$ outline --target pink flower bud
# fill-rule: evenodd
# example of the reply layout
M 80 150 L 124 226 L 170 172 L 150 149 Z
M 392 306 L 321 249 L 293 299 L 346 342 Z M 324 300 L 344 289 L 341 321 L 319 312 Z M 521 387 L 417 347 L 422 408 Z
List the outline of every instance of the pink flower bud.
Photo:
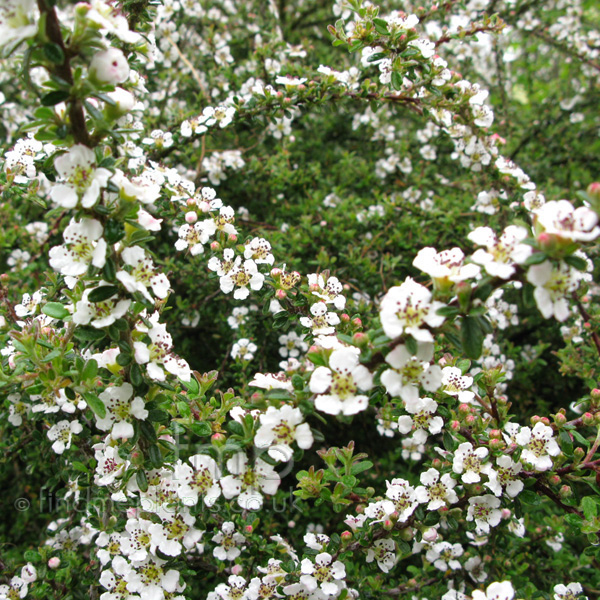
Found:
M 461 426 L 460 422 L 456 420 L 453 420 L 450 426 L 452 430 L 457 432 L 460 430 Z
M 220 249 L 220 243 L 217 241 L 213 241 L 210 245 L 211 250 L 216 251 Z
M 549 482 L 553 485 L 558 485 L 561 483 L 561 479 L 560 476 L 555 474 L 549 477 Z
M 432 467 L 436 469 L 440 469 L 442 465 L 442 461 L 438 458 L 434 458 L 432 462 Z
M 502 435 L 501 431 L 497 429 L 494 429 L 489 432 L 489 437 L 492 439 L 502 439 Z
M 342 532 L 340 538 L 341 536 L 342 541 L 344 541 L 346 542 L 352 539 L 352 532 L 351 532 L 347 530 L 343 532 Z
M 271 277 L 275 278 L 280 277 L 283 272 L 281 268 L 275 267 L 270 272 Z
M 423 532 L 423 539 L 427 542 L 433 542 L 438 538 L 438 534 L 436 529 L 432 528 L 429 528 Z
M 245 528 L 246 533 L 252 533 L 253 531 L 253 526 L 251 525 L 246 525 Z
M 232 242 L 236 242 L 238 238 L 236 234 L 229 234 L 229 238 L 228 239 Z
M 276 298 L 280 300 L 282 300 L 286 298 L 287 297 L 287 293 L 286 291 L 282 289 L 278 289 L 275 294 Z
M 124 55 L 120 50 L 111 47 L 106 50 L 96 53 L 92 59 L 89 69 L 90 77 L 98 82 L 102 84 L 116 85 L 122 83 L 128 79 L 130 70 L 128 62 Z
M 595 419 L 593 414 L 589 412 L 587 412 L 582 415 L 582 420 L 583 424 L 588 425 L 592 425 L 595 423 Z
M 350 321 L 350 316 L 348 314 L 344 313 L 340 316 L 340 317 L 343 322 L 347 322 L 346 323 Z
M 189 206 L 194 206 L 196 203 L 194 199 L 190 198 L 189 197 L 186 201 L 186 205 Z
M 501 512 L 502 514 L 502 518 L 505 519 L 509 519 L 511 516 L 511 510 L 507 508 L 503 508 Z
M 61 562 L 60 558 L 58 557 L 53 557 L 49 559 L 47 564 L 50 569 L 56 569 L 60 566 Z
M 242 565 L 236 564 L 232 566 L 231 571 L 233 575 L 238 575 L 242 572 L 243 568 Z
M 476 421 L 476 416 L 471 414 L 469 415 L 467 415 L 465 419 L 465 423 L 470 426 L 470 425 L 474 425 Z
M 186 213 L 185 217 L 185 221 L 189 224 L 191 224 L 195 223 L 198 219 L 198 215 L 194 212 L 191 211 Z
M 356 327 L 362 327 L 362 320 L 359 318 L 357 317 L 352 320 L 352 324 Z

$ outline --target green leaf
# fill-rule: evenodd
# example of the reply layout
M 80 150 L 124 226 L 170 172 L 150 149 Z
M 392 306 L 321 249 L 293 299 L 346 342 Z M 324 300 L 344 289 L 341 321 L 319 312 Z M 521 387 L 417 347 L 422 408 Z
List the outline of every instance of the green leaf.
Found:
M 403 81 L 403 77 L 401 73 L 400 72 L 393 70 L 391 76 L 391 85 L 393 89 L 398 90 L 402 89 Z
M 375 28 L 376 31 L 381 35 L 389 35 L 389 31 L 388 28 L 387 23 L 384 19 L 378 18 L 374 18 L 373 20 L 373 24 Z
M 149 448 L 149 453 L 150 461 L 155 468 L 161 468 L 163 461 L 162 453 L 157 445 L 151 445 Z
M 464 354 L 469 358 L 476 359 L 481 355 L 484 336 L 479 321 L 474 317 L 466 317 L 462 319 L 461 328 L 461 340 Z
M 193 423 L 189 425 L 189 429 L 196 435 L 199 437 L 206 437 L 212 435 L 212 429 L 209 423 L 203 422 L 196 422 L 198 423 Z
M 145 420 L 138 422 L 139 427 L 142 437 L 151 442 L 153 442 L 157 440 L 156 432 L 152 424 Z
M 142 373 L 141 368 L 137 363 L 132 363 L 130 370 L 130 379 L 132 384 L 136 387 L 140 386 L 143 382 L 143 377 Z
M 58 44 L 52 43 L 46 43 L 43 47 L 44 54 L 49 61 L 57 65 L 63 65 L 65 58 L 64 53 L 62 49 Z
M 73 461 L 72 463 L 71 461 L 71 465 L 74 469 L 84 473 L 88 473 L 88 468 L 81 462 L 77 461 Z
M 53 106 L 62 102 L 66 101 L 70 96 L 70 92 L 62 90 L 58 90 L 49 93 L 43 96 L 40 101 L 43 106 Z
M 88 302 L 96 303 L 104 301 L 110 298 L 118 293 L 118 286 L 101 286 L 94 289 L 89 293 L 88 298 Z
M 372 462 L 367 460 L 358 463 L 354 463 L 351 468 L 351 473 L 352 475 L 356 475 L 362 472 L 370 469 L 374 466 Z
M 81 380 L 90 380 L 95 378 L 98 371 L 98 362 L 94 359 L 89 359 L 86 363 L 84 368 L 81 373 Z
M 587 261 L 580 257 L 572 255 L 564 257 L 564 261 L 571 266 L 576 269 L 583 272 L 587 271 Z
M 523 263 L 526 266 L 531 265 L 540 264 L 547 260 L 547 255 L 542 252 L 532 253 Z
M 236 435 L 242 436 L 244 435 L 244 431 L 242 425 L 236 421 L 230 421 L 227 425 L 227 429 L 232 433 Z
M 443 306 L 437 310 L 436 314 L 446 317 L 454 317 L 458 315 L 460 311 L 458 307 L 452 306 Z
M 91 410 L 101 419 L 105 417 L 106 413 L 106 408 L 102 400 L 95 394 L 91 392 L 84 392 L 83 396 Z
M 145 493 L 148 489 L 148 483 L 146 473 L 143 469 L 141 469 L 136 472 L 136 481 L 140 490 Z
M 529 490 L 525 490 L 520 493 L 519 496 L 520 501 L 524 504 L 532 506 L 539 506 L 542 501 L 540 497 L 536 492 Z
M 77 327 L 74 333 L 74 337 L 81 341 L 85 342 L 94 341 L 100 340 L 104 338 L 106 334 L 104 331 L 90 327 Z
M 63 319 L 70 314 L 68 310 L 61 303 L 55 302 L 50 302 L 45 305 L 41 309 L 43 313 L 53 318 L 59 319 Z
M 597 513 L 598 505 L 596 501 L 593 497 L 587 496 L 582 499 L 581 504 L 582 509 L 585 516 L 586 520 L 592 520 L 596 517 Z

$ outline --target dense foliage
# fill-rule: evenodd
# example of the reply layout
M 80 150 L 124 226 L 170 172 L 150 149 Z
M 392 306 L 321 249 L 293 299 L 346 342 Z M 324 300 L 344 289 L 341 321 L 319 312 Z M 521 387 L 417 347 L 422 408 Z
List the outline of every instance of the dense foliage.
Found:
M 211 600 L 394 598 L 459 600 L 574 599 L 600 595 L 600 297 L 598 257 L 600 172 L 600 11 L 595 0 L 384 0 L 378 5 L 359 0 L 90 0 L 1 0 L 0 5 L 0 436 L 3 515 L 0 521 L 0 598 Z

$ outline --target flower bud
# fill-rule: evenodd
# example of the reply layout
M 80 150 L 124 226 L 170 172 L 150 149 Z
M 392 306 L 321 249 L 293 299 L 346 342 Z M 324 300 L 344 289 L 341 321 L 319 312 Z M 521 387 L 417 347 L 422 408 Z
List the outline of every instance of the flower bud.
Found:
M 238 575 L 242 572 L 243 568 L 242 565 L 236 564 L 231 567 L 231 571 L 233 575 Z
M 270 273 L 271 277 L 276 278 L 280 276 L 283 272 L 281 268 L 276 267 L 272 269 L 271 269 Z
M 561 479 L 559 475 L 555 474 L 549 477 L 549 482 L 553 485 L 558 485 L 561 483 Z
M 579 461 L 584 457 L 585 452 L 583 448 L 579 447 L 576 447 L 573 452 L 575 459 Z
M 220 248 L 221 247 L 219 242 L 217 241 L 213 241 L 210 245 L 211 250 L 216 251 L 218 251 Z
M 469 405 L 465 403 L 463 403 L 459 405 L 458 410 L 461 415 L 465 415 L 470 414 L 471 410 Z
M 505 445 L 503 440 L 494 438 L 489 441 L 489 446 L 490 450 L 496 451 L 502 449 Z
M 278 300 L 282 300 L 286 298 L 287 297 L 287 293 L 286 291 L 282 289 L 277 289 L 275 295 Z
M 476 416 L 472 414 L 468 414 L 465 419 L 465 423 L 469 426 L 471 426 L 475 424 L 476 420 Z
M 341 316 L 340 314 L 340 318 L 343 322 L 348 323 L 350 320 L 350 318 L 348 314 L 344 313 Z
M 532 426 L 540 422 L 541 418 L 540 416 L 536 415 L 535 415 L 531 417 L 530 422 Z
M 508 519 L 510 518 L 512 513 L 510 509 L 506 508 L 504 508 L 501 510 L 502 518 L 504 519 Z
M 438 537 L 438 533 L 436 529 L 434 528 L 430 528 L 424 531 L 422 536 L 424 541 L 429 542 L 434 542 Z
M 245 528 L 246 533 L 252 533 L 253 531 L 253 526 L 251 525 L 246 525 Z
M 193 224 L 198 220 L 198 216 L 195 212 L 191 211 L 185 214 L 185 221 L 189 224 Z
M 352 324 L 356 327 L 362 327 L 362 321 L 360 318 L 356 317 L 357 318 L 352 319 Z
M 342 542 L 349 542 L 352 538 L 352 532 L 351 532 L 347 530 L 343 532 L 340 535 Z
M 450 426 L 452 430 L 457 432 L 460 431 L 461 425 L 459 421 L 457 420 L 453 420 L 450 425 Z
M 442 465 L 442 461 L 438 458 L 434 458 L 432 462 L 432 467 L 439 470 L 440 469 Z
M 130 70 L 128 62 L 124 55 L 119 49 L 112 48 L 96 53 L 92 59 L 89 69 L 90 78 L 100 84 L 116 85 L 127 80 Z
M 47 564 L 50 569 L 56 569 L 60 566 L 61 562 L 60 558 L 58 557 L 53 557 L 49 559 Z
M 581 416 L 583 424 L 588 425 L 593 425 L 595 422 L 595 418 L 593 414 L 589 412 L 586 412 Z
M 559 426 L 560 426 L 564 425 L 567 421 L 567 420 L 566 416 L 562 413 L 558 413 L 553 416 L 555 423 Z
M 562 485 L 559 491 L 559 496 L 562 498 L 568 498 L 572 493 L 571 487 L 568 485 Z
M 490 431 L 489 434 L 490 439 L 502 439 L 502 432 L 498 429 L 494 429 Z
M 391 520 L 390 519 L 386 519 L 383 524 L 383 528 L 388 531 L 391 531 L 393 527 L 393 524 Z
M 120 87 L 116 87 L 114 91 L 108 93 L 105 95 L 115 103 L 112 105 L 107 103 L 106 107 L 106 111 L 109 117 L 116 119 L 130 112 L 135 105 L 135 99 L 132 93 Z
M 229 234 L 229 240 L 232 242 L 236 242 L 238 238 L 236 234 Z
M 225 444 L 227 439 L 225 435 L 221 433 L 217 432 L 218 433 L 214 433 L 211 437 L 211 441 L 212 445 L 217 447 L 222 446 Z

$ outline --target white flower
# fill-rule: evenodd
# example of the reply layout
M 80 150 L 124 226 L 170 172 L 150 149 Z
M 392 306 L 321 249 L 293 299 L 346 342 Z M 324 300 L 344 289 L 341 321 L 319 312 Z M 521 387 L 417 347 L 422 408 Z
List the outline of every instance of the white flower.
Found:
M 474 590 L 472 594 L 472 600 L 512 600 L 514 597 L 514 589 L 510 581 L 505 581 L 501 582 L 494 582 L 488 586 L 485 592 L 478 590 Z
M 228 584 L 222 583 L 217 585 L 215 589 L 215 595 L 213 596 L 209 593 L 207 600 L 238 600 L 247 598 L 246 593 L 246 581 L 243 577 L 236 575 L 230 575 L 228 579 Z
M 225 274 L 220 277 L 220 284 L 221 290 L 225 293 L 229 293 L 236 288 L 233 295 L 235 299 L 243 300 L 249 296 L 249 291 L 248 286 L 253 290 L 261 290 L 265 278 L 263 274 L 259 272 L 256 264 L 254 260 L 250 259 L 245 260 L 241 265 L 241 257 L 236 257 L 233 267 Z
M 247 385 L 267 390 L 277 389 L 281 389 L 289 391 L 292 391 L 293 387 L 290 379 L 285 373 L 280 372 L 275 374 L 269 373 L 264 374 L 260 373 L 256 373 L 252 381 Z
M 443 541 L 435 544 L 426 551 L 426 559 L 438 569 L 445 572 L 449 568 L 453 570 L 461 569 L 461 562 L 455 559 L 463 555 L 464 549 L 460 543 L 451 544 L 445 541 Z
M 515 264 L 521 264 L 532 254 L 532 247 L 520 242 L 528 236 L 527 230 L 523 227 L 510 225 L 506 227 L 499 239 L 490 227 L 478 227 L 466 237 L 477 245 L 485 246 L 488 250 L 478 249 L 472 256 L 472 260 L 483 266 L 490 275 L 506 279 L 510 278 L 515 272 Z
M 534 295 L 538 308 L 545 318 L 555 317 L 559 321 L 565 321 L 570 313 L 568 295 L 577 288 L 582 274 L 561 261 L 557 266 L 547 260 L 540 264 L 530 266 L 527 273 L 527 280 L 535 286 Z
M 370 563 L 376 560 L 378 566 L 384 573 L 388 573 L 394 566 L 397 560 L 396 550 L 394 541 L 388 538 L 384 538 L 375 541 L 371 547 L 367 549 L 366 562 Z
M 280 345 L 279 352 L 280 355 L 285 358 L 290 357 L 296 358 L 302 353 L 306 352 L 308 348 L 308 344 L 304 340 L 305 335 L 298 335 L 295 331 L 291 331 L 287 334 L 281 335 L 278 340 Z
M 334 326 L 340 323 L 339 316 L 333 312 L 328 312 L 326 303 L 322 301 L 313 304 L 310 308 L 311 317 L 301 317 L 300 322 L 303 326 L 312 329 L 312 333 L 315 335 L 329 335 L 335 333 L 335 329 Z
M 308 280 L 309 288 L 312 294 L 323 300 L 326 304 L 333 303 L 337 310 L 344 310 L 346 299 L 341 293 L 343 289 L 342 285 L 336 277 L 328 277 L 326 282 L 323 275 L 313 273 L 308 275 Z
M 85 274 L 90 266 L 101 268 L 105 265 L 107 244 L 102 237 L 103 228 L 100 222 L 94 219 L 83 219 L 78 222 L 73 219 L 63 232 L 64 245 L 53 247 L 50 251 L 50 266 L 61 274 L 76 277 Z
M 35 36 L 38 30 L 37 8 L 35 0 L 3 0 L 0 6 L 0 47 Z
M 365 507 L 364 512 L 365 516 L 371 520 L 369 524 L 370 526 L 376 523 L 385 521 L 391 515 L 395 512 L 395 504 L 389 500 L 382 500 L 375 502 L 371 502 Z
M 221 493 L 221 489 L 218 483 L 221 477 L 221 472 L 214 459 L 207 455 L 197 454 L 188 459 L 192 466 L 179 462 L 175 466 L 175 479 L 180 482 L 177 492 L 181 500 L 187 505 L 194 505 L 198 503 L 200 497 L 202 497 L 206 506 L 213 506 Z
M 245 245 L 244 254 L 244 259 L 252 259 L 257 264 L 264 264 L 273 265 L 274 261 L 274 257 L 271 253 L 271 245 L 266 239 L 255 237 L 250 242 Z
M 154 556 L 148 556 L 142 563 L 135 564 L 133 569 L 123 576 L 127 582 L 127 591 L 139 593 L 141 597 L 150 600 L 162 600 L 165 596 L 165 592 L 174 592 L 179 586 L 179 572 L 173 569 L 169 569 L 166 573 L 162 567 L 166 562 Z
M 122 553 L 132 561 L 137 562 L 145 560 L 148 556 L 151 543 L 151 537 L 148 529 L 152 525 L 152 521 L 140 518 L 129 518 L 125 526 L 125 534 L 121 538 L 120 544 Z
M 168 556 L 179 556 L 183 549 L 189 550 L 193 548 L 202 536 L 203 532 L 194 528 L 196 518 L 190 514 L 189 509 L 184 509 L 174 512 L 170 509 L 163 509 L 158 512 L 162 522 L 160 523 L 153 523 L 149 526 L 148 531 L 151 536 L 151 552 L 155 554 L 157 548 L 164 554 Z
M 132 300 L 118 300 L 118 293 L 100 302 L 91 302 L 87 299 L 93 290 L 99 288 L 87 288 L 83 293 L 81 300 L 76 303 L 75 310 L 73 317 L 73 323 L 80 325 L 85 325 L 89 324 L 96 328 L 100 328 L 107 327 L 123 316 L 127 312 Z M 100 288 L 106 282 L 101 282 Z
M 62 454 L 65 450 L 70 448 L 72 440 L 72 436 L 81 433 L 82 429 L 82 425 L 77 421 L 62 420 L 51 427 L 47 434 L 48 438 L 53 441 L 52 448 L 55 453 Z
M 217 533 L 212 537 L 212 541 L 218 544 L 213 551 L 213 555 L 221 561 L 229 560 L 230 561 L 235 560 L 241 553 L 240 546 L 247 540 L 243 535 L 235 531 L 235 524 L 230 521 L 225 521 L 221 527 L 221 531 Z
M 345 415 L 352 415 L 368 408 L 368 397 L 359 393 L 359 389 L 366 391 L 370 390 L 373 385 L 372 375 L 364 365 L 359 364 L 359 356 L 356 348 L 347 347 L 333 350 L 329 359 L 329 367 L 321 366 L 316 368 L 312 374 L 309 385 L 311 393 L 318 394 L 315 400 L 315 407 L 319 410 L 328 414 L 336 415 L 341 413 Z
M 254 358 L 254 354 L 258 349 L 257 345 L 246 338 L 242 338 L 234 343 L 230 353 L 233 359 L 239 359 L 243 361 L 250 361 Z
M 480 473 L 490 476 L 492 467 L 490 463 L 483 464 L 483 460 L 487 457 L 489 452 L 487 448 L 483 447 L 474 448 L 470 442 L 464 442 L 458 446 L 453 459 L 453 470 L 455 473 L 462 474 L 461 481 L 468 484 L 480 482 L 481 480 Z
M 381 374 L 381 382 L 391 396 L 398 396 L 404 400 L 415 399 L 419 396 L 418 386 L 420 385 L 429 392 L 435 391 L 441 386 L 442 372 L 439 366 L 429 364 L 433 357 L 434 349 L 432 343 L 417 343 L 417 353 L 413 356 L 404 344 L 399 344 L 386 356 L 385 360 L 394 369 L 388 369 Z
M 106 186 L 111 173 L 105 168 L 95 168 L 96 157 L 91 148 L 78 144 L 70 148 L 68 152 L 57 157 L 53 163 L 60 178 L 67 181 L 53 186 L 50 191 L 50 197 L 56 204 L 65 208 L 75 208 L 79 200 L 81 200 L 81 207 L 88 208 L 93 206 L 99 198 L 100 190 Z
M 385 481 L 387 486 L 386 495 L 394 504 L 395 510 L 398 514 L 398 521 L 402 523 L 407 521 L 419 504 L 416 499 L 415 490 L 406 480 L 399 478 L 394 478 L 391 482 Z
M 416 340 L 422 342 L 433 342 L 433 337 L 430 332 L 422 327 L 427 326 L 434 328 L 440 326 L 446 318 L 436 314 L 437 310 L 443 306 L 441 302 L 431 301 L 432 294 L 427 288 L 415 282 L 412 278 L 408 277 L 403 284 L 391 288 L 382 299 L 380 309 L 380 318 L 385 334 L 392 339 L 404 334 L 409 334 Z
M 120 386 L 110 386 L 103 392 L 99 396 L 106 408 L 106 412 L 105 417 L 100 418 L 96 415 L 96 424 L 99 429 L 103 431 L 110 430 L 113 438 L 132 438 L 134 435 L 134 429 L 132 423 L 133 418 L 144 420 L 148 417 L 148 412 L 145 408 L 145 401 L 140 397 L 136 397 L 131 401 L 133 394 L 133 387 L 127 381 Z
M 100 51 L 93 56 L 89 69 L 90 75 L 100 83 L 116 86 L 117 84 L 125 82 L 128 79 L 130 70 L 127 60 L 122 52 L 115 48 L 111 47 L 106 50 Z
M 524 482 L 517 477 L 522 469 L 522 464 L 514 462 L 510 456 L 506 455 L 502 455 L 496 459 L 496 468 L 491 470 L 488 474 L 489 481 L 483 484 L 487 487 L 499 498 L 502 494 L 502 489 L 504 488 L 509 497 L 513 498 L 521 492 L 524 486 Z
M 130 293 L 139 292 L 151 303 L 153 299 L 148 291 L 147 286 L 151 287 L 154 294 L 157 298 L 162 299 L 166 298 L 169 292 L 170 284 L 168 279 L 165 274 L 157 271 L 151 259 L 146 254 L 143 248 L 139 246 L 134 246 L 123 249 L 121 256 L 125 265 L 131 267 L 131 271 L 120 270 L 116 274 L 117 279 L 122 282 L 124 286 Z
M 423 39 L 417 39 L 409 42 L 408 46 L 416 48 L 419 50 L 423 58 L 428 59 L 435 55 L 435 44 L 429 40 Z
M 473 384 L 473 378 L 469 376 L 463 376 L 461 370 L 456 367 L 444 367 L 442 370 L 442 380 L 443 390 L 446 394 L 457 397 L 460 402 L 471 403 L 474 397 L 474 393 L 468 390 Z
M 427 431 L 433 435 L 440 433 L 444 423 L 442 417 L 438 416 L 434 416 L 438 406 L 436 402 L 429 397 L 404 400 L 404 405 L 405 409 L 414 416 L 403 415 L 398 418 L 398 430 L 405 435 L 414 432 L 413 438 L 416 443 L 423 443 L 428 439 Z
M 153 326 L 147 333 L 150 339 L 149 345 L 138 341 L 134 342 L 134 358 L 138 364 L 146 364 L 148 374 L 152 379 L 163 382 L 166 378 L 165 370 L 185 381 L 189 381 L 191 377 L 191 371 L 187 362 L 174 354 L 171 351 L 173 345 L 171 336 L 166 330 L 166 325 L 162 324 L 158 322 L 158 313 L 149 319 Z
M 532 464 L 537 471 L 546 471 L 552 468 L 553 464 L 551 457 L 560 455 L 560 448 L 553 436 L 552 428 L 543 424 L 542 422 L 537 422 L 533 428 L 533 430 L 529 427 L 522 427 L 516 437 L 517 444 L 523 448 L 521 455 L 521 460 L 528 463 Z
M 254 438 L 254 444 L 259 448 L 268 448 L 268 453 L 274 460 L 288 462 L 292 457 L 293 452 L 291 445 L 295 441 L 301 449 L 309 449 L 313 443 L 313 436 L 309 425 L 303 422 L 303 416 L 300 409 L 288 405 L 284 405 L 278 409 L 272 406 L 268 407 L 266 413 L 260 414 L 260 426 Z
M 116 478 L 122 474 L 129 463 L 124 461 L 118 454 L 118 448 L 113 446 L 96 449 L 95 457 L 97 461 L 95 483 L 100 486 L 107 486 L 112 484 Z
M 25 598 L 28 591 L 28 584 L 21 577 L 15 576 L 11 578 L 11 579 L 8 585 L 4 584 L 0 586 L 0 600 L 16 600 L 19 598 Z
M 30 295 L 25 293 L 20 304 L 14 305 L 15 312 L 18 317 L 23 317 L 33 315 L 37 310 L 38 305 L 41 303 L 45 296 L 45 292 L 39 290 Z
M 446 290 L 452 287 L 454 283 L 477 277 L 480 272 L 480 267 L 474 264 L 464 264 L 464 254 L 459 248 L 455 248 L 437 253 L 435 248 L 429 247 L 421 249 L 413 261 L 413 266 L 430 275 L 438 289 Z
M 189 224 L 185 224 L 181 226 L 178 232 L 179 239 L 175 243 L 175 248 L 180 251 L 189 248 L 191 256 L 196 256 L 204 251 L 203 245 L 209 241 L 211 235 L 216 229 L 213 222 L 209 221 L 213 226 L 212 230 L 206 226 L 206 221 Z
M 326 596 L 335 596 L 342 590 L 343 584 L 339 581 L 344 579 L 346 575 L 344 564 L 340 561 L 333 561 L 332 555 L 326 552 L 315 555 L 314 563 L 310 558 L 303 559 L 301 563 L 301 574 L 300 581 L 306 588 L 310 592 L 314 592 L 318 589 Z
M 269 464 L 259 458 L 254 459 L 254 465 L 249 465 L 247 455 L 243 452 L 238 452 L 227 461 L 227 469 L 232 474 L 221 479 L 221 484 L 225 498 L 230 499 L 236 496 L 239 506 L 247 510 L 259 510 L 263 503 L 263 494 L 275 495 L 280 483 L 280 476 Z
M 554 586 L 554 600 L 577 600 L 583 593 L 583 588 L 581 584 L 577 582 L 572 582 L 566 585 L 562 584 L 558 584 Z
M 469 498 L 469 505 L 467 513 L 467 521 L 475 521 L 477 530 L 486 534 L 490 532 L 490 527 L 496 527 L 500 522 L 502 517 L 502 513 L 500 509 L 501 502 L 498 498 L 487 493 L 486 495 Z
M 575 209 L 569 201 L 565 200 L 550 201 L 537 208 L 534 213 L 534 222 L 537 230 L 541 229 L 549 234 L 565 240 L 576 241 L 591 241 L 600 235 L 600 229 L 597 225 L 598 217 L 594 211 L 584 206 Z
M 415 489 L 415 494 L 416 498 L 419 503 L 428 503 L 427 510 L 436 510 L 448 504 L 457 503 L 458 497 L 453 488 L 456 486 L 456 481 L 447 473 L 440 478 L 440 473 L 435 468 L 431 468 L 420 475 L 420 480 L 423 485 L 419 486 Z

